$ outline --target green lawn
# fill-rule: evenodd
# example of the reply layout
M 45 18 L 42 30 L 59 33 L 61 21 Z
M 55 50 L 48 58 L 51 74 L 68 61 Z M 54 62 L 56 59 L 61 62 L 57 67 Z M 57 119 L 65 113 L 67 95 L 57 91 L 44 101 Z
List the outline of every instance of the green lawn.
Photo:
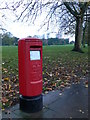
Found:
M 68 67 L 69 66 L 73 67 L 71 66 L 75 67 L 79 65 L 80 64 L 83 70 L 85 70 L 87 66 L 86 65 L 88 61 L 88 50 L 89 49 L 85 48 L 82 50 L 86 53 L 82 54 L 77 52 L 73 52 L 71 51 L 73 47 L 72 45 L 59 45 L 57 46 L 44 46 L 43 49 L 43 67 L 49 68 L 48 67 L 49 65 L 50 69 L 50 70 L 57 65 L 58 67 L 59 65 L 62 66 Z M 9 72 L 15 74 L 18 74 L 18 48 L 17 46 L 13 47 L 15 46 L 8 46 L 10 47 L 6 46 L 8 47 L 3 47 L 2 50 L 2 61 L 3 65 L 1 65 L 9 70 L 10 71 L 5 75 L 9 75 Z M 43 70 L 44 72 L 44 69 Z
M 43 49 L 43 93 L 48 93 L 48 91 L 59 89 L 62 90 L 62 88 L 63 88 L 70 85 L 73 82 L 79 82 L 80 80 L 83 76 L 87 76 L 88 72 L 88 48 L 83 48 L 84 53 L 73 52 L 71 51 L 73 47 L 72 45 L 60 45 L 56 46 L 44 46 Z M 2 93 L 3 99 L 3 108 L 6 107 L 8 107 L 18 102 L 19 94 L 19 90 L 18 73 L 18 47 L 16 46 L 7 46 L 3 47 L 2 48 L 2 77 L 3 95 Z

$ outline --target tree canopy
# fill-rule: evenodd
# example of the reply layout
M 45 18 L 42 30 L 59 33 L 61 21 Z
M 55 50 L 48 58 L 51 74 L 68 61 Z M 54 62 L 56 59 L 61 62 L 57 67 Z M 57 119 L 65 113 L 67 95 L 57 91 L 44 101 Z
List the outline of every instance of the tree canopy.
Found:
M 89 16 L 90 14 L 88 11 L 90 8 L 90 2 L 79 2 L 79 0 L 72 2 L 67 2 L 67 0 L 62 1 L 56 0 L 23 0 L 19 0 L 17 1 L 9 2 L 9 4 L 5 3 L 6 7 L 2 8 L 5 10 L 5 9 L 12 10 L 15 15 L 16 15 L 17 19 L 18 20 L 25 21 L 31 24 L 31 22 L 35 22 L 36 18 L 37 20 L 39 16 L 40 18 L 40 15 L 44 14 L 45 18 L 41 27 L 41 28 L 46 25 L 47 25 L 47 29 L 49 29 L 51 25 L 54 25 L 55 28 L 57 26 L 59 32 L 64 31 L 64 33 L 69 34 L 75 34 L 75 42 L 74 49 L 72 50 L 82 52 L 81 49 L 81 45 L 83 37 L 83 25 L 86 21 L 86 25 L 87 24 L 86 20 L 86 16 Z M 54 31 L 54 29 L 51 30 Z

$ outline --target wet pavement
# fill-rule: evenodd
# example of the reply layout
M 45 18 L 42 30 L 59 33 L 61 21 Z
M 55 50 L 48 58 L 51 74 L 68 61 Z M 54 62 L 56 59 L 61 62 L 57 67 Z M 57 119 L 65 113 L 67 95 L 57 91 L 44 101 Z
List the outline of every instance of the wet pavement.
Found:
M 69 119 L 76 118 L 81 118 L 81 120 L 86 120 L 86 119 L 88 120 L 88 88 L 85 88 L 84 80 L 81 81 L 83 82 L 76 84 L 72 84 L 71 86 L 64 89 L 64 92 L 62 92 L 59 90 L 50 92 L 47 94 L 43 95 L 43 110 L 39 112 L 35 113 L 25 113 L 19 110 L 19 104 L 16 105 L 4 111 L 3 110 L 2 117 L 3 119 L 2 120 L 10 118 L 8 119 L 10 120 L 17 119 L 17 120 L 21 118 L 22 119 L 26 120 L 28 117 L 28 119 L 33 118 L 62 118 L 60 119 L 65 118 L 69 118 Z M 64 119 L 66 120 L 68 120 L 66 119 Z

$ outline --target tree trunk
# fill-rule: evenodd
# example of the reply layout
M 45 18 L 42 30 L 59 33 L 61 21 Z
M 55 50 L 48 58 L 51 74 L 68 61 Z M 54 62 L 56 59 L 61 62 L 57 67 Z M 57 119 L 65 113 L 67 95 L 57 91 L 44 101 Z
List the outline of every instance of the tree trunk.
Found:
M 85 37 L 86 25 L 83 29 L 83 33 L 82 42 L 83 47 L 85 48 Z
M 87 32 L 88 36 L 88 46 L 90 46 L 90 22 L 88 18 L 88 34 Z
M 81 49 L 82 35 L 82 30 L 83 18 L 79 18 L 79 16 L 76 20 L 76 24 L 75 35 L 75 40 L 74 49 L 71 51 L 83 52 Z

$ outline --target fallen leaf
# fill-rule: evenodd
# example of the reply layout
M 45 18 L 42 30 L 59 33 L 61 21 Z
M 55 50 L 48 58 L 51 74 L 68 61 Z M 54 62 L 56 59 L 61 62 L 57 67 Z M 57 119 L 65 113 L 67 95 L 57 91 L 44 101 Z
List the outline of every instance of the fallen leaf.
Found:
M 4 81 L 8 81 L 9 80 L 8 76 L 7 78 L 4 78 Z
M 44 109 L 45 109 L 44 105 L 43 108 Z
M 60 97 L 62 94 L 63 93 L 59 93 Z
M 9 85 L 9 91 L 11 89 L 11 85 Z
M 47 90 L 52 91 L 52 88 L 47 88 Z
M 2 82 L 4 82 L 4 79 L 2 79 Z
M 19 91 L 16 91 L 17 94 L 19 94 Z
M 56 76 L 60 75 L 59 74 L 56 70 Z
M 49 82 L 44 82 L 44 85 L 47 85 L 48 83 Z
M 4 103 L 8 102 L 8 98 L 7 100 L 4 96 L 2 99 L 3 104 Z
M 82 114 L 84 114 L 84 111 L 82 111 Z
M 44 78 L 45 81 L 47 81 L 47 78 Z
M 45 91 L 45 94 L 48 94 L 48 91 Z
M 52 77 L 52 73 L 48 74 L 51 76 L 49 77 Z
M 80 112 L 82 112 L 81 108 L 79 111 Z
M 10 101 L 10 107 L 12 105 L 13 101 Z
M 56 87 L 56 83 L 52 85 L 52 87 Z
M 18 87 L 18 84 L 15 84 L 15 87 Z
M 83 112 L 80 108 L 79 112 L 83 114 L 84 114 L 84 110 Z
M 85 84 L 88 84 L 88 81 L 85 81 Z
M 2 111 L 6 110 L 4 109 L 6 108 L 2 108 Z
M 72 117 L 69 118 L 72 119 Z
M 60 85 L 60 87 L 64 88 L 65 86 L 64 85 Z
M 85 87 L 88 88 L 88 84 L 86 84 Z

